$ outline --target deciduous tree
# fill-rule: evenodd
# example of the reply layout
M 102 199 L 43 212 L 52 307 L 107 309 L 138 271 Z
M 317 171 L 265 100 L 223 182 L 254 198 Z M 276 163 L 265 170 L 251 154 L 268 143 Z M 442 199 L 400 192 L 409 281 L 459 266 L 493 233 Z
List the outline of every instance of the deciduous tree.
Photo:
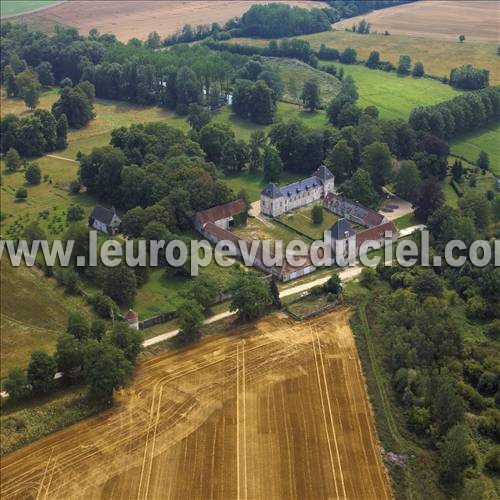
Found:
M 54 376 L 56 372 L 56 363 L 54 359 L 45 352 L 41 351 L 36 351 L 32 353 L 28 367 L 27 374 L 27 379 L 34 393 L 41 393 L 48 392 L 53 385 L 54 380 Z

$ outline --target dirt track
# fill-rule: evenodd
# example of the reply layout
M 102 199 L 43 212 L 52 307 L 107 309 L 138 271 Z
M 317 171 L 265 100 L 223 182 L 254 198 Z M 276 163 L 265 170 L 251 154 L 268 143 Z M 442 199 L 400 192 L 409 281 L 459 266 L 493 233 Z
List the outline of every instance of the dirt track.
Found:
M 500 22 L 500 10 L 497 0 L 421 0 L 414 3 L 378 10 L 363 16 L 344 20 L 334 25 L 336 29 L 350 28 L 363 19 L 371 23 L 372 30 L 382 33 L 386 30 L 394 34 L 404 34 L 432 38 L 441 38 L 457 40 L 460 34 L 466 34 L 466 40 L 498 43 L 499 37 L 498 27 Z
M 200 24 L 210 24 L 214 22 L 224 23 L 233 17 L 242 15 L 253 3 L 267 3 L 271 1 L 253 0 L 129 0 L 124 1 L 110 0 L 71 0 L 55 7 L 35 13 L 37 17 L 56 23 L 77 27 L 82 34 L 87 34 L 90 29 L 95 27 L 102 33 L 114 33 L 121 41 L 127 41 L 134 36 L 143 39 L 152 31 L 157 31 L 162 37 L 173 33 L 187 24 L 194 26 Z M 285 2 L 292 5 L 320 8 L 326 6 L 321 3 L 309 0 L 292 0 Z
M 157 499 L 256 498 L 343 498 L 383 499 L 391 496 L 380 458 L 359 361 L 348 321 L 348 312 L 344 309 L 305 323 L 293 323 L 287 318 L 270 317 L 252 326 L 239 327 L 233 336 L 210 337 L 186 352 L 170 352 L 143 363 L 131 388 L 119 395 L 117 408 L 75 425 L 6 456 L 1 462 L 2 498 L 153 498 Z

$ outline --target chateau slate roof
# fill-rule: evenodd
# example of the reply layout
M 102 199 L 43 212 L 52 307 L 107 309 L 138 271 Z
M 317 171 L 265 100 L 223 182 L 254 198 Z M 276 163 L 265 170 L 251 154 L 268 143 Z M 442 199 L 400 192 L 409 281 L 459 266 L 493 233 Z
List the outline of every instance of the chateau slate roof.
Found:
M 330 228 L 332 239 L 338 240 L 346 238 L 346 233 L 350 237 L 356 234 L 352 227 L 346 219 L 340 219 Z
M 108 225 L 112 222 L 113 217 L 116 213 L 114 209 L 108 209 L 104 207 L 100 206 L 95 206 L 90 215 L 92 219 L 100 221 L 104 224 Z
M 314 176 L 315 176 L 322 180 L 323 183 L 328 180 L 333 179 L 334 177 L 330 170 L 324 165 L 322 165 L 314 172 Z
M 279 187 L 274 183 L 269 183 L 263 190 L 261 194 L 268 197 L 272 199 L 275 199 L 283 196 L 283 193 Z
M 288 196 L 289 197 L 319 186 L 323 185 L 326 181 L 335 178 L 326 166 L 322 165 L 315 171 L 313 176 L 281 187 L 279 187 L 274 183 L 270 183 L 265 187 L 261 193 L 264 196 L 274 199 L 284 196 Z
M 310 177 L 290 184 L 281 188 L 280 189 L 282 193 L 286 196 L 291 196 L 308 190 L 322 185 L 322 182 L 320 178 L 316 176 L 312 176 Z

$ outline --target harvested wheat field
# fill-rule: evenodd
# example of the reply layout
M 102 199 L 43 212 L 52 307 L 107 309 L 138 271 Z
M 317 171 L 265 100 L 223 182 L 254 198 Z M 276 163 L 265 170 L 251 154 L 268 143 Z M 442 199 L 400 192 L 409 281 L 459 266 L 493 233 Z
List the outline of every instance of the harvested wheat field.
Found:
M 416 36 L 441 38 L 457 40 L 460 34 L 465 34 L 467 40 L 498 43 L 498 28 L 500 20 L 500 6 L 496 0 L 421 0 L 413 3 L 375 11 L 365 15 L 340 21 L 333 26 L 337 29 L 351 28 L 353 24 L 357 24 L 363 18 L 370 22 L 372 31 L 383 32 L 387 30 L 391 33 L 403 34 Z
M 86 34 L 92 28 L 96 28 L 102 33 L 114 33 L 121 41 L 127 41 L 131 38 L 136 37 L 143 39 L 152 31 L 157 31 L 162 37 L 171 34 L 182 28 L 186 24 L 196 25 L 217 22 L 221 24 L 236 16 L 240 16 L 256 3 L 269 3 L 269 1 L 255 0 L 145 0 L 141 1 L 113 0 L 71 0 L 44 11 L 40 11 L 35 14 L 39 23 L 45 25 L 49 22 L 77 27 L 82 34 Z M 309 0 L 287 0 L 286 3 L 296 6 L 321 8 L 325 6 L 320 2 Z
M 6 456 L 1 462 L 2 498 L 139 498 L 172 499 L 288 498 L 307 499 L 324 498 L 383 499 L 391 496 L 375 433 L 359 360 L 348 321 L 349 313 L 345 308 L 307 322 L 296 323 L 283 316 L 272 316 L 249 326 L 230 328 L 231 335 L 208 337 L 192 348 L 163 354 L 141 364 L 134 384 L 119 395 L 117 405 L 112 410 L 73 426 Z

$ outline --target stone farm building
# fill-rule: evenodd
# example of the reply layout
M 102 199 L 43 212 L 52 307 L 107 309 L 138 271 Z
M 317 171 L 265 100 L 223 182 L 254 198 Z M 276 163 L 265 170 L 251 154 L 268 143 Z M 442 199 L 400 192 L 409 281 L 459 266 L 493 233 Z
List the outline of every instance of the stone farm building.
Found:
M 197 230 L 209 241 L 215 244 L 223 240 L 234 242 L 239 257 L 242 257 L 241 248 L 242 246 L 250 255 L 252 242 L 243 239 L 229 229 L 233 227 L 235 219 L 241 218 L 243 220 L 247 219 L 241 215 L 246 214 L 247 208 L 245 203 L 242 199 L 218 206 L 199 212 L 195 215 L 194 224 Z M 257 268 L 273 276 L 282 281 L 288 281 L 315 271 L 316 269 L 309 261 L 303 266 L 292 266 L 285 262 L 283 266 L 266 266 L 264 263 L 264 257 L 262 245 L 258 245 L 253 265 Z
M 350 245 L 355 245 L 356 250 L 356 254 L 359 254 L 360 248 L 363 243 L 368 241 L 377 242 L 384 246 L 387 240 L 386 233 L 391 234 L 391 239 L 394 240 L 398 238 L 398 231 L 394 223 L 381 214 L 364 206 L 332 193 L 329 193 L 325 196 L 323 204 L 326 209 L 335 214 L 341 217 L 331 228 L 332 244 L 334 252 L 338 255 L 338 250 L 343 249 L 344 257 Z M 355 232 L 350 223 L 353 223 L 364 228 L 362 231 Z
M 89 217 L 89 226 L 99 231 L 104 233 L 113 235 L 118 233 L 121 220 L 116 213 L 115 208 L 109 209 L 105 208 L 101 206 L 96 206 L 92 211 Z
M 335 180 L 333 175 L 326 166 L 321 165 L 311 177 L 279 188 L 275 183 L 269 183 L 261 193 L 260 198 L 261 212 L 265 215 L 275 217 L 315 202 L 323 198 L 329 193 L 335 193 Z
M 383 246 L 388 240 L 388 232 L 393 240 L 397 239 L 398 232 L 393 222 L 389 220 L 383 215 L 361 205 L 341 197 L 328 190 L 323 197 L 323 204 L 325 208 L 340 217 L 330 229 L 332 244 L 333 255 L 338 258 L 347 256 L 348 250 L 354 248 L 357 256 L 361 250 L 366 251 L 362 244 L 367 241 L 378 242 Z M 235 244 L 238 256 L 242 256 L 241 246 L 249 256 L 252 242 L 243 239 L 230 230 L 236 220 L 247 221 L 241 214 L 246 213 L 247 208 L 244 200 L 237 200 L 226 204 L 214 207 L 197 213 L 194 220 L 195 227 L 206 239 L 215 244 L 223 240 L 231 241 Z M 311 273 L 317 269 L 308 258 L 303 266 L 293 266 L 285 261 L 283 266 L 265 266 L 262 243 L 257 248 L 253 266 L 273 276 L 282 281 L 289 281 Z M 353 228 L 352 223 L 358 227 L 358 232 Z M 325 185 L 331 189 L 334 183 Z

